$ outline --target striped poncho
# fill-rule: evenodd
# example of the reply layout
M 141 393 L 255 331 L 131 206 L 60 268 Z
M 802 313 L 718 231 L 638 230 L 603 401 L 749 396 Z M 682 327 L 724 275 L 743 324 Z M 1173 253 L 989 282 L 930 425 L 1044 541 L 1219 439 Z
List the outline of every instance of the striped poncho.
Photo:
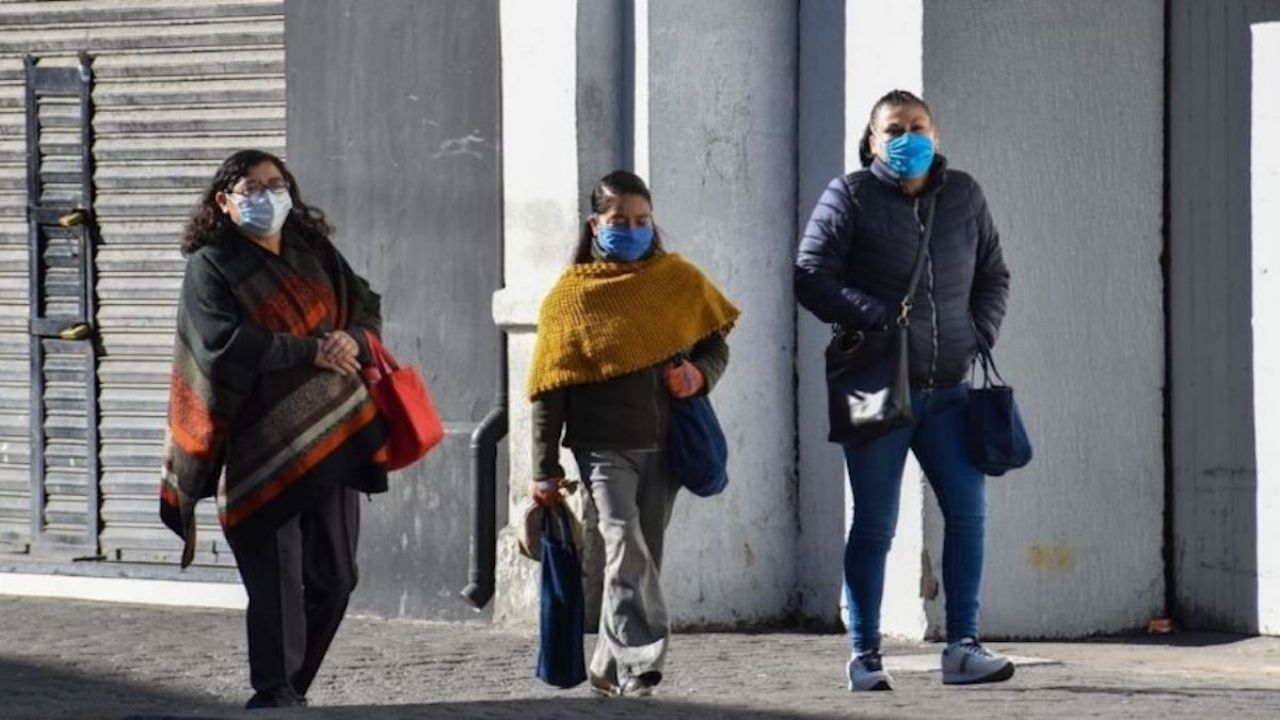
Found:
M 362 330 L 380 331 L 380 299 L 350 267 L 326 238 L 306 235 L 288 224 L 279 257 L 234 234 L 206 246 L 189 256 L 181 293 L 170 394 L 168 431 L 162 473 L 160 514 L 166 525 L 184 539 L 183 566 L 190 564 L 195 551 L 195 503 L 216 494 L 221 524 L 229 538 L 270 529 L 302 509 L 308 498 L 336 482 L 371 491 L 385 490 L 386 476 L 373 465 L 386 439 L 386 428 L 359 377 L 339 375 L 313 366 L 321 336 L 335 329 L 345 329 L 361 346 L 362 361 L 369 357 Z

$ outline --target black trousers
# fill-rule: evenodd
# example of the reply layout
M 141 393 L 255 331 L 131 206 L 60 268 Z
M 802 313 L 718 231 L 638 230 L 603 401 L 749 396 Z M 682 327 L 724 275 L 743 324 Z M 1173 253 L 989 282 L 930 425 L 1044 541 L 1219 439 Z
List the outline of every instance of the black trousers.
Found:
M 349 488 L 338 485 L 263 538 L 230 542 L 248 596 L 247 627 L 251 683 L 258 695 L 286 699 L 305 696 L 344 616 L 351 593 L 357 583 L 356 554 L 359 531 L 359 493 Z

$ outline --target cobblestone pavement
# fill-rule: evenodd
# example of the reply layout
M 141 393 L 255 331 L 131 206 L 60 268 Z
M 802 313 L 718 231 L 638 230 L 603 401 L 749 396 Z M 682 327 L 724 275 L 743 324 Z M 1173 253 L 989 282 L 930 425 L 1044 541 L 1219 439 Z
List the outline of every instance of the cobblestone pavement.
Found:
M 845 647 L 842 636 L 789 633 L 747 634 L 679 634 L 674 640 L 667 678 L 655 699 L 594 699 L 585 689 L 554 691 L 533 678 L 535 638 L 476 625 L 451 625 L 349 618 L 339 634 L 305 709 L 248 713 L 238 709 L 249 694 L 241 614 L 235 612 L 166 608 L 0 596 L 0 718 L 375 718 L 759 718 L 1270 718 L 1280 718 L 1280 639 L 1180 635 L 1172 643 L 1135 639 L 1073 644 L 996 643 L 1003 651 L 1058 660 L 1061 664 L 1026 667 L 1008 684 L 971 688 L 944 688 L 937 672 L 899 673 L 897 692 L 855 695 L 845 692 L 842 676 Z M 937 653 L 937 646 L 896 647 L 890 654 Z

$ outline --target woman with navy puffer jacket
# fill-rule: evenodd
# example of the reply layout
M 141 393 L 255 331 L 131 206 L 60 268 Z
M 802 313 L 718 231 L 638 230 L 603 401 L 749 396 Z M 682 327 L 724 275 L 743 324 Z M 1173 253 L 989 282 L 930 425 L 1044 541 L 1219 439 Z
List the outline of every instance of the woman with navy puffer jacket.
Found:
M 909 287 L 915 257 L 931 204 L 934 217 L 925 265 L 910 308 L 909 353 L 913 423 L 862 445 L 844 447 L 855 511 L 845 551 L 845 590 L 849 608 L 852 654 L 847 666 L 850 690 L 890 690 L 893 682 L 881 663 L 879 620 L 887 554 L 895 531 L 902 476 L 908 449 L 915 453 L 939 501 L 945 521 L 943 577 L 946 596 L 947 646 L 942 655 L 943 680 L 950 685 L 1005 681 L 1015 673 L 1012 662 L 978 643 L 978 618 L 985 524 L 985 478 L 968 458 L 965 418 L 969 375 L 981 338 L 989 347 L 995 345 L 1006 308 L 1009 280 L 998 236 L 980 186 L 967 174 L 951 168 L 936 151 L 938 136 L 929 107 L 916 95 L 898 89 L 884 96 L 874 106 L 859 150 L 864 168 L 831 181 L 816 206 L 801 241 L 795 268 L 795 292 L 800 303 L 821 320 L 847 330 L 884 329 Z

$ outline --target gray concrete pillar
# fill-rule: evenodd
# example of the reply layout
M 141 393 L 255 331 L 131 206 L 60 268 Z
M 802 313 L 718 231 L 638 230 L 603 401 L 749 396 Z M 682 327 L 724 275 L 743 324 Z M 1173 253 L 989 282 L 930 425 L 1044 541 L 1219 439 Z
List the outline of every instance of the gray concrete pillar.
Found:
M 797 309 L 797 444 L 798 454 L 797 519 L 797 591 L 801 618 L 819 627 L 835 626 L 840 620 L 846 497 L 842 456 L 839 447 L 827 441 L 826 393 L 822 349 L 831 336 L 830 328 L 802 309 Z M 822 0 L 800 3 L 800 40 L 798 156 L 797 238 L 829 180 L 846 172 L 845 148 L 846 130 L 846 37 L 844 0 Z
M 1140 628 L 1164 607 L 1163 525 L 1164 465 L 1162 450 L 1164 347 L 1161 270 L 1163 166 L 1162 160 L 1164 15 L 1162 0 L 1063 0 L 1045 4 L 1011 0 L 926 0 L 924 7 L 924 89 L 941 129 L 941 147 L 955 168 L 971 173 L 984 188 L 1013 275 L 1009 311 L 996 355 L 1005 377 L 1016 388 L 1037 451 L 1029 468 L 988 482 L 987 562 L 982 600 L 984 633 L 993 636 L 1060 637 Z M 928 516 L 928 550 L 940 577 L 941 521 L 933 511 Z M 929 605 L 931 625 L 940 629 L 942 596 Z
M 796 118 L 797 4 L 761 0 L 709 3 L 651 0 L 649 16 L 649 153 L 656 218 L 670 247 L 700 265 L 744 311 L 729 340 L 733 355 L 727 374 L 712 396 L 730 443 L 730 488 L 714 500 L 682 495 L 671 523 L 663 578 L 671 611 L 679 624 L 727 626 L 783 619 L 792 609 L 796 559 L 794 383 L 795 322 L 791 288 L 791 264 L 796 232 Z

